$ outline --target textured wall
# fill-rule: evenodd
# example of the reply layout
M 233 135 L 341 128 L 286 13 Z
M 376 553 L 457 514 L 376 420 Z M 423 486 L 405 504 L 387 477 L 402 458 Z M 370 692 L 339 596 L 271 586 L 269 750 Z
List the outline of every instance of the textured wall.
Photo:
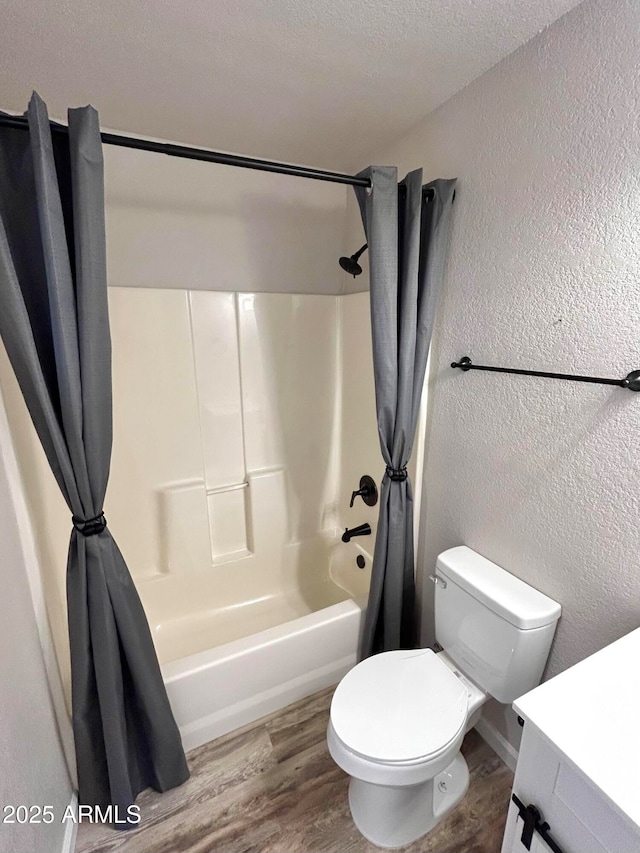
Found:
M 640 415 L 640 395 L 613 388 L 451 370 L 448 363 L 466 354 L 478 363 L 617 377 L 640 367 L 640 145 L 638 56 L 640 51 L 640 7 L 635 0 L 589 0 L 466 88 L 378 160 L 409 168 L 425 164 L 426 177 L 457 175 L 459 179 L 447 276 L 432 353 L 420 573 L 429 572 L 439 551 L 463 542 L 559 601 L 564 608 L 546 676 L 566 668 L 640 624 L 640 457 L 637 452 Z M 424 588 L 424 637 L 431 638 L 431 589 Z

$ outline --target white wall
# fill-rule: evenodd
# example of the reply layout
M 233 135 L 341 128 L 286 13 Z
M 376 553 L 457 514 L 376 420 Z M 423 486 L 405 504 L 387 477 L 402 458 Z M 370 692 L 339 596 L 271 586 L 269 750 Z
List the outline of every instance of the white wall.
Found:
M 342 252 L 346 193 L 351 190 L 342 185 L 177 158 L 155 153 L 104 146 L 108 281 L 113 286 L 264 292 L 339 294 L 346 284 L 337 261 Z
M 477 363 L 617 377 L 640 367 L 640 340 L 637 308 L 640 296 L 640 85 L 637 60 L 640 50 L 640 7 L 635 0 L 588 0 L 462 91 L 391 149 L 371 159 L 398 164 L 403 171 L 423 164 L 426 178 L 459 177 L 446 280 L 432 348 L 429 415 L 419 574 L 430 573 L 438 552 L 463 542 L 559 601 L 564 609 L 546 675 L 557 673 L 640 624 L 640 457 L 637 453 L 640 395 L 614 388 L 452 370 L 448 363 L 467 354 Z M 425 642 L 432 638 L 431 584 L 423 589 Z
M 0 618 L 4 639 L 0 647 L 0 801 L 1 805 L 48 805 L 53 808 L 54 822 L 50 824 L 38 823 L 16 824 L 0 823 L 0 850 L 4 853 L 53 853 L 62 849 L 65 832 L 70 824 L 62 823 L 63 812 L 71 800 L 72 790 L 60 736 L 55 718 L 54 705 L 48 681 L 30 590 L 22 536 L 18 527 L 8 469 L 11 450 L 7 437 L 3 410 L 0 419 L 0 432 L 3 442 L 0 458 L 0 584 L 3 592 L 0 598 Z

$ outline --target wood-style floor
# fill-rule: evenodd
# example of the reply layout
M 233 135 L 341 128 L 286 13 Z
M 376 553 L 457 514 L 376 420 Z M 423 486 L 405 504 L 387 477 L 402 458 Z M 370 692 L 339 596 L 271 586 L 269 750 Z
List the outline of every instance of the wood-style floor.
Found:
M 138 797 L 142 820 L 139 828 L 125 832 L 98 825 L 80 825 L 75 853 L 283 853 L 374 853 L 380 849 L 366 841 L 352 824 L 347 800 L 348 776 L 333 763 L 326 746 L 326 734 L 332 688 L 293 705 L 273 715 L 188 752 L 191 778 L 181 787 L 161 795 L 148 790 Z M 432 833 L 402 849 L 408 853 L 499 853 L 512 783 L 512 773 L 473 730 L 466 736 L 462 750 L 470 770 L 470 788 L 465 798 Z

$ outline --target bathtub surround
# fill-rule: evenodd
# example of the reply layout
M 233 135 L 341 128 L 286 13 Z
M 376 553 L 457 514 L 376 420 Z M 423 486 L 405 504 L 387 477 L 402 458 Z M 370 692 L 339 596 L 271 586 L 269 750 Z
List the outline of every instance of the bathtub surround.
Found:
M 113 351 L 114 443 L 105 511 L 122 547 L 147 615 L 177 721 L 188 749 L 338 680 L 355 663 L 363 603 L 367 597 L 373 536 L 342 544 L 338 530 L 368 521 L 375 530 L 377 509 L 358 502 L 349 510 L 350 493 L 366 470 L 380 483 L 382 463 L 376 431 L 368 292 L 346 297 L 111 287 L 108 294 Z M 10 425 L 34 527 L 59 664 L 66 684 L 68 669 L 64 598 L 67 510 L 28 417 L 20 392 L 5 357 L 0 358 L 0 373 Z M 365 557 L 365 570 L 356 567 L 356 556 Z
M 640 623 L 638 491 L 640 463 L 637 453 L 639 395 L 603 386 L 452 370 L 449 363 L 466 354 L 479 363 L 605 376 L 623 376 L 640 361 L 637 307 L 640 297 L 640 144 L 638 56 L 640 52 L 640 7 L 635 0 L 587 0 L 454 97 L 392 147 L 375 153 L 377 161 L 398 163 L 405 170 L 421 164 L 429 174 L 457 174 L 459 181 L 441 313 L 432 348 L 428 425 L 417 587 L 422 589 L 424 644 L 433 640 L 433 584 L 423 580 L 439 551 L 463 542 L 562 604 L 563 611 L 545 674 L 551 677 L 633 629 Z M 520 731 L 514 714 L 494 705 L 483 716 L 517 747 Z M 360 227 L 355 215 L 349 245 L 359 245 Z
M 360 512 L 338 507 L 342 423 L 340 331 L 344 324 L 351 334 L 368 325 L 368 299 L 360 297 L 360 309 L 346 319 L 341 298 L 332 296 L 110 288 L 110 304 L 114 353 L 114 461 L 106 507 L 110 518 L 116 519 L 137 585 L 151 625 L 169 695 L 186 748 L 193 747 L 338 680 L 355 662 L 362 610 L 350 598 L 365 600 L 371 560 L 364 571 L 354 568 L 360 542 L 344 545 L 336 534 L 340 516 Z M 365 336 L 359 400 L 372 398 L 357 420 L 364 420 L 374 408 L 370 343 Z M 139 506 L 137 525 L 130 521 L 130 506 Z M 368 445 L 373 459 L 378 458 L 374 434 Z M 197 540 L 197 551 L 185 547 Z
M 275 583 L 291 543 L 305 542 L 337 527 L 336 499 L 339 444 L 339 357 L 337 341 L 341 309 L 339 299 L 331 296 L 109 288 L 114 350 L 114 455 L 106 510 L 117 522 L 137 585 L 160 588 L 173 580 L 185 589 L 218 582 L 221 589 L 236 579 L 250 598 L 256 598 L 265 583 Z M 157 639 L 166 632 L 168 612 L 152 613 L 150 622 L 164 626 Z M 136 523 L 132 523 L 132 506 L 139 507 Z M 199 609 L 213 605 L 201 596 Z
M 165 691 L 144 612 L 121 553 L 108 530 L 102 509 L 109 471 L 111 448 L 111 367 L 105 259 L 103 167 L 97 113 L 90 107 L 69 111 L 69 134 L 52 139 L 45 103 L 34 92 L 28 108 L 29 133 L 1 128 L 0 216 L 3 240 L 0 244 L 0 331 L 35 427 L 73 520 L 67 567 L 67 594 L 72 670 L 72 705 L 80 802 L 105 807 L 112 804 L 125 814 L 139 792 L 150 785 L 162 791 L 181 783 L 189 776 L 184 755 Z
M 105 512 L 122 548 L 149 620 L 174 714 L 188 749 L 336 681 L 356 662 L 362 606 L 367 598 L 373 535 L 342 544 L 339 531 L 368 521 L 375 531 L 377 509 L 358 501 L 349 509 L 350 494 L 366 470 L 380 483 L 382 463 L 376 430 L 368 292 L 345 297 L 111 287 L 108 294 L 113 353 L 114 442 Z M 68 680 L 63 568 L 66 551 L 67 509 L 46 463 L 6 357 L 0 359 L 0 376 L 28 505 L 32 516 L 60 669 Z M 358 555 L 366 561 L 364 570 L 355 565 Z
M 413 171 L 398 185 L 397 168 L 374 166 L 360 173 L 371 180 L 371 189 L 356 188 L 369 248 L 370 288 L 374 374 L 378 432 L 386 469 L 380 488 L 380 506 L 371 582 L 361 648 L 361 657 L 384 651 L 415 647 L 417 639 L 415 604 L 413 513 L 413 493 L 407 469 L 417 425 L 430 341 L 443 273 L 455 180 L 439 180 L 422 187 L 422 169 Z

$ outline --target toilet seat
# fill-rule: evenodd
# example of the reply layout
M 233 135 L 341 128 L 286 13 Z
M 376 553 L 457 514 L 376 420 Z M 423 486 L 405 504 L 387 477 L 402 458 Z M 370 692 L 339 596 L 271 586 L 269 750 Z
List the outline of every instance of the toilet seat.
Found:
M 450 751 L 451 745 L 458 742 L 460 733 L 464 727 L 464 722 L 451 739 L 445 743 L 438 749 L 431 753 L 419 756 L 412 759 L 398 759 L 392 760 L 384 759 L 380 759 L 358 751 L 348 745 L 339 737 L 330 721 L 330 726 L 333 736 L 343 748 L 348 751 L 351 755 L 371 764 L 391 768 L 408 768 L 421 766 L 427 763 L 432 763 Z
M 381 653 L 362 661 L 343 678 L 333 697 L 330 714 L 331 725 L 336 736 L 348 750 L 370 761 L 386 765 L 413 764 L 427 761 L 446 751 L 449 745 L 458 738 L 467 720 L 468 691 L 462 681 L 429 649 Z

